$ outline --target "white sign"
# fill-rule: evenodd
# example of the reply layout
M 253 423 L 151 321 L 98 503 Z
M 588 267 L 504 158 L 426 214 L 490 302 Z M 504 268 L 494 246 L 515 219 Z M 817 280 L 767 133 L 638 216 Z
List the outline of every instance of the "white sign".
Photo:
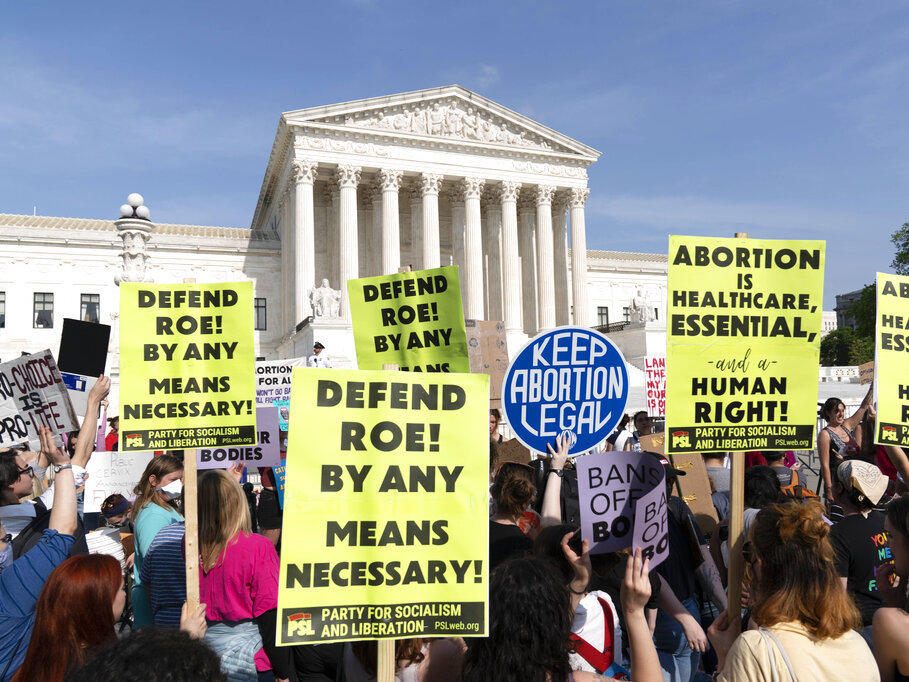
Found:
M 255 362 L 256 382 L 256 403 L 257 407 L 274 406 L 279 408 L 279 428 L 283 431 L 288 431 L 288 421 L 291 384 L 291 371 L 294 366 L 306 366 L 305 358 L 288 359 L 271 361 L 259 361 Z
M 39 353 L 23 356 L 0 365 L 0 447 L 28 442 L 38 444 L 38 425 L 45 425 L 55 434 L 77 430 L 79 426 L 63 379 L 50 350 L 46 350 Z
M 645 356 L 645 363 L 647 411 L 651 417 L 664 417 L 666 401 L 666 358 L 662 356 Z
M 153 456 L 153 452 L 93 452 L 86 468 L 88 477 L 85 483 L 84 506 L 84 513 L 100 512 L 100 504 L 110 495 L 119 493 L 128 498 L 132 496 L 135 487 Z

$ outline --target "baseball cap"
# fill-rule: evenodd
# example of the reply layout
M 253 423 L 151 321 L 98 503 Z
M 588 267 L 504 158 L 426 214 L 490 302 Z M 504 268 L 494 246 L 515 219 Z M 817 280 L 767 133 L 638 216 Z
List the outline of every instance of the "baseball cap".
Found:
M 888 477 L 884 475 L 876 465 L 860 460 L 847 460 L 839 465 L 837 472 L 837 477 L 844 486 L 853 488 L 866 497 L 873 505 L 877 504 L 886 492 L 889 481 Z
M 687 475 L 685 471 L 675 468 L 669 460 L 663 456 L 657 453 L 648 453 L 654 455 L 658 457 L 666 472 L 667 477 L 672 475 L 677 476 L 683 476 Z

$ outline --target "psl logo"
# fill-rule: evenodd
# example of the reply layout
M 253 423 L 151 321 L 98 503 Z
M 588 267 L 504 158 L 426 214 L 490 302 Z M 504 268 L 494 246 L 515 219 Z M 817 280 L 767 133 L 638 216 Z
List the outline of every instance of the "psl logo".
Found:
M 292 615 L 288 617 L 287 630 L 288 637 L 299 636 L 307 636 L 316 635 L 312 625 L 311 614 L 306 613 Z
M 898 441 L 897 435 L 897 431 L 896 427 L 890 426 L 882 426 L 881 431 L 881 440 L 894 441 Z
M 691 446 L 689 435 L 688 431 L 677 431 L 672 433 L 674 446 L 677 448 L 690 448 Z

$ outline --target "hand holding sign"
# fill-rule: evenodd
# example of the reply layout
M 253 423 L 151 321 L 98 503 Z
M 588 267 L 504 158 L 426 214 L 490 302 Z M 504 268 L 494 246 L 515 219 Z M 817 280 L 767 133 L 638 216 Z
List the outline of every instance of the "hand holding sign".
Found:
M 624 452 L 605 452 L 585 456 L 577 460 L 579 498 L 581 515 L 582 537 L 591 543 L 591 554 L 615 552 L 630 546 L 641 547 L 644 555 L 655 566 L 662 562 L 668 554 L 667 501 L 664 466 L 657 457 L 648 453 Z

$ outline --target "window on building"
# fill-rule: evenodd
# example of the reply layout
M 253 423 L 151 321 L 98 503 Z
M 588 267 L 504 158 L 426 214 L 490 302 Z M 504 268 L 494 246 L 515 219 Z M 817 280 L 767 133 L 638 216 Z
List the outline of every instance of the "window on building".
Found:
M 53 293 L 42 293 L 36 292 L 34 295 L 34 315 L 33 328 L 39 329 L 44 328 L 53 328 Z
M 630 307 L 623 307 L 623 316 L 624 322 L 629 323 L 631 318 L 631 311 Z
M 81 294 L 81 300 L 80 319 L 84 321 L 96 323 L 100 321 L 100 294 Z
M 654 310 L 654 320 L 658 320 L 659 319 L 658 312 L 658 308 L 655 307 Z
M 254 298 L 255 324 L 255 330 L 263 331 L 267 329 L 267 317 L 266 298 Z
M 608 307 L 598 307 L 597 309 L 598 323 L 597 321 L 598 326 L 605 327 L 609 326 L 609 311 Z
M 0 292 L 0 328 L 5 328 L 5 316 L 6 312 L 5 308 L 6 300 L 5 296 L 5 292 Z

